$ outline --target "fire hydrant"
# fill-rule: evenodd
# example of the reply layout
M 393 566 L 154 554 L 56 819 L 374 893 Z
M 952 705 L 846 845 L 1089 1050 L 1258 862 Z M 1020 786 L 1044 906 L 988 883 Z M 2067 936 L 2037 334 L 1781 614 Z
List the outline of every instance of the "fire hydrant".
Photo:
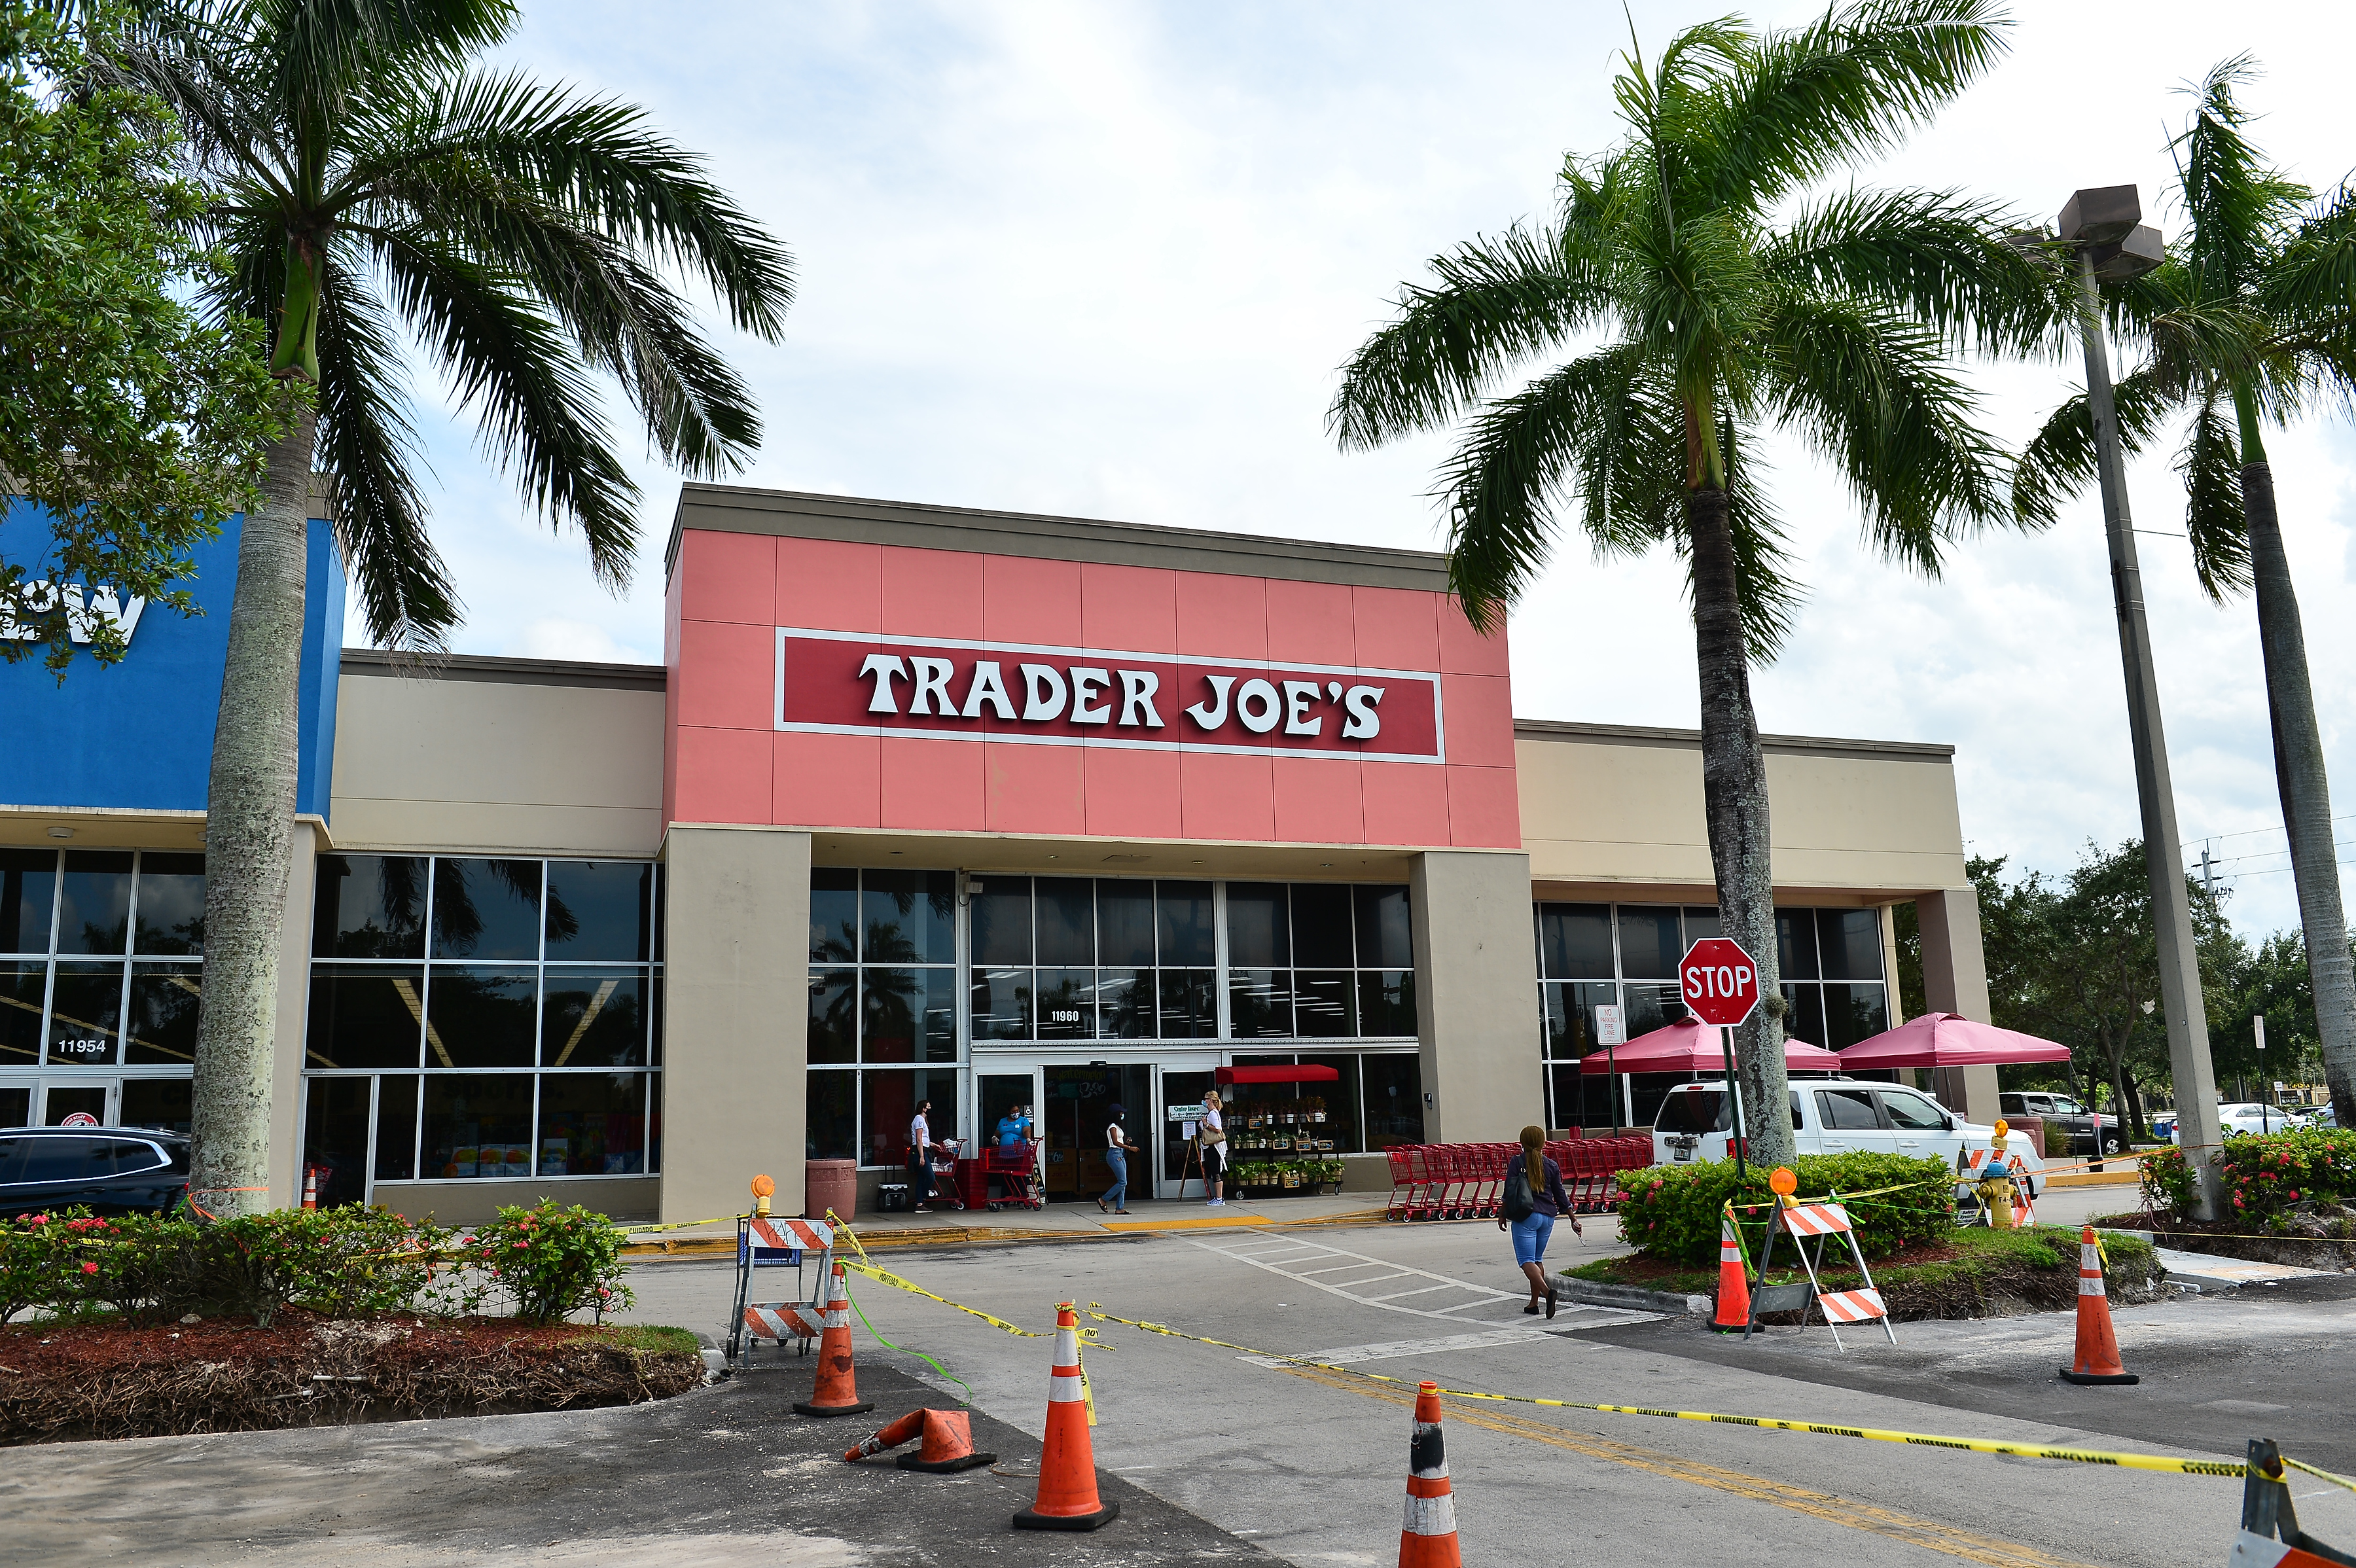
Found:
M 1976 1187 L 1991 1229 L 2010 1229 L 2014 1227 L 2016 1190 L 2012 1174 L 2005 1160 L 2008 1144 L 2008 1123 L 1998 1120 L 1994 1128 L 1989 1155 L 1984 1169 L 1983 1178 Z

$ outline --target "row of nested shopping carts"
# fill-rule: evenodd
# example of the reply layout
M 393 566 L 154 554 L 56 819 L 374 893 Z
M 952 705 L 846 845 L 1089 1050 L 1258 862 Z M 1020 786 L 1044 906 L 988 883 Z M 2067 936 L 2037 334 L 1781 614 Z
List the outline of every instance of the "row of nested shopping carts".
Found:
M 1396 1145 L 1387 1150 L 1392 1187 L 1386 1218 L 1399 1220 L 1490 1219 L 1498 1216 L 1508 1162 L 1521 1152 L 1518 1143 Z M 1617 1207 L 1620 1194 L 1613 1177 L 1619 1171 L 1643 1168 L 1653 1164 L 1650 1134 L 1548 1141 L 1543 1154 L 1557 1164 L 1574 1209 L 1580 1213 L 1606 1212 Z

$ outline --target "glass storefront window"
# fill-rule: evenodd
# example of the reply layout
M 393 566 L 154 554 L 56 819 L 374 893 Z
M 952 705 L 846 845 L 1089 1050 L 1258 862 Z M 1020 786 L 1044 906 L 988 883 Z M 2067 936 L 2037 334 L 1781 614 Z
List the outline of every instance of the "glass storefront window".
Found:
M 907 871 L 891 872 L 861 872 L 862 926 L 861 961 L 868 963 L 949 964 L 955 960 L 955 876 L 952 873 Z
M 1576 1060 L 1599 1048 L 1594 1013 L 1595 1006 L 1617 1003 L 1619 987 L 1608 982 L 1550 982 L 1543 984 L 1545 1056 L 1550 1060 Z
M 1355 974 L 1349 972 L 1303 971 L 1296 972 L 1294 983 L 1294 1026 L 1301 1037 L 1345 1038 L 1358 1036 Z
M 860 970 L 862 1007 L 861 1060 L 868 1062 L 954 1062 L 957 1058 L 954 969 L 914 969 L 869 967 Z
M 810 975 L 807 1038 L 808 1060 L 813 1064 L 853 1062 L 857 1059 L 856 969 L 850 968 L 814 969 Z
M 1208 968 L 1198 970 L 1160 970 L 1160 1035 L 1164 1039 L 1214 1038 L 1217 1033 L 1215 971 Z
M 1226 888 L 1230 1038 L 1240 1039 L 1298 1038 L 1372 1038 L 1415 1035 L 1411 912 L 1407 886 L 1393 885 L 1231 883 Z
M 1884 1031 L 1890 1026 L 1885 987 L 1879 983 L 1826 984 L 1823 987 L 1826 1037 L 1822 1043 L 1829 1049 L 1842 1049 Z
M 1361 1058 L 1363 1101 L 1367 1150 L 1378 1151 L 1397 1145 L 1423 1142 L 1423 1104 L 1419 1054 L 1409 1052 L 1367 1053 Z
M 1357 967 L 1411 971 L 1414 963 L 1408 889 L 1399 886 L 1362 886 L 1355 889 Z
M 121 954 L 126 950 L 134 856 L 129 852 L 67 851 L 64 854 L 57 945 L 59 953 Z
M 1285 885 L 1229 883 L 1226 891 L 1228 961 L 1231 971 L 1283 969 L 1290 966 L 1290 922 Z
M 423 966 L 367 963 L 314 967 L 306 1026 L 306 1066 L 316 1068 L 416 1068 L 421 1062 L 423 1009 Z
M 129 1019 L 125 1033 L 123 1060 L 131 1064 L 193 1065 L 200 1008 L 200 970 L 193 965 L 134 964 L 132 971 Z
M 318 860 L 315 897 L 313 951 L 316 958 L 422 959 L 430 863 L 423 857 L 351 855 L 326 855 Z
M 1042 969 L 1035 972 L 1037 1035 L 1042 1040 L 1086 1040 L 1096 1038 L 1095 997 L 1095 971 L 1091 969 Z
M 425 1007 L 429 1066 L 466 1069 L 532 1066 L 536 1056 L 535 1028 L 538 974 L 529 967 L 435 966 L 430 977 Z
M 1026 876 L 992 876 L 976 883 L 969 898 L 971 957 L 974 966 L 1028 966 L 1033 962 L 1031 883 Z
M 1879 910 L 1869 909 L 1818 909 L 1815 914 L 1824 979 L 1827 981 L 1880 981 L 1883 977 L 1883 956 Z
M 541 957 L 542 862 L 531 860 L 436 858 L 434 867 L 431 957 L 437 960 L 535 961 Z
M 856 1136 L 856 1098 L 858 1072 L 845 1070 L 810 1071 L 807 1082 L 806 1157 L 813 1159 L 855 1159 L 860 1155 Z
M 1164 882 L 1154 883 L 1156 907 L 1158 962 L 1164 966 L 1209 968 L 1215 963 L 1215 938 L 1213 886 L 1207 882 Z
M 652 929 L 652 898 L 656 869 L 650 863 L 614 862 L 551 862 L 548 867 L 545 905 L 545 959 L 549 961 L 645 961 L 650 955 Z
M 198 956 L 202 951 L 205 893 L 204 860 L 201 854 L 173 854 L 146 851 L 139 856 L 134 951 L 140 954 Z
M 973 1039 L 993 1041 L 1032 1039 L 1034 1030 L 1031 969 L 975 968 L 972 987 L 970 1022 Z
M 58 857 L 55 850 L 0 849 L 0 942 L 8 953 L 46 955 L 50 951 L 53 908 L 56 889 Z
M 21 1065 L 36 1063 L 39 1060 L 48 983 L 47 962 L 0 964 L 0 1062 Z
M 386 1074 L 378 1078 L 377 1136 L 373 1172 L 377 1180 L 406 1180 L 415 1177 L 420 1078 L 413 1074 Z
M 648 1063 L 647 994 L 648 982 L 645 970 L 632 969 L 548 969 L 543 977 L 541 1013 L 541 1065 L 551 1068 L 643 1067 Z
M 854 963 L 858 956 L 858 872 L 835 868 L 815 868 L 812 873 L 809 958 L 813 963 Z
M 1686 948 L 1680 934 L 1679 909 L 1622 905 L 1617 908 L 1622 974 L 1629 977 L 1661 978 L 1674 976 Z
M 531 1074 L 441 1073 L 425 1075 L 422 1145 L 425 1153 L 422 1175 L 427 1179 L 530 1177 L 532 1174 L 533 1094 L 535 1079 Z
M 1231 967 L 1229 973 L 1229 1007 L 1230 1038 L 1290 1037 L 1293 1034 L 1292 980 L 1290 971 Z
M 166 1078 L 126 1078 L 122 1084 L 119 1111 L 120 1125 L 187 1133 L 193 1131 L 192 1082 L 186 1077 Z
M 862 1165 L 905 1167 L 911 1123 L 917 1105 L 929 1099 L 933 1108 L 928 1122 L 935 1140 L 951 1136 L 958 1124 L 958 1074 L 954 1068 L 862 1071 L 860 1075 L 860 1113 L 864 1140 Z
M 56 1065 L 98 1065 L 114 1062 L 123 1000 L 123 971 L 122 965 L 61 961 L 57 964 L 51 1000 L 47 1060 Z
M 645 1164 L 648 1074 L 634 1073 L 570 1073 L 547 1075 L 541 1079 L 538 1146 L 539 1172 L 541 1176 L 643 1174 Z
M 1774 916 L 1777 932 L 1779 978 L 1783 980 L 1812 980 L 1819 977 L 1814 919 L 1808 910 L 1777 909 Z

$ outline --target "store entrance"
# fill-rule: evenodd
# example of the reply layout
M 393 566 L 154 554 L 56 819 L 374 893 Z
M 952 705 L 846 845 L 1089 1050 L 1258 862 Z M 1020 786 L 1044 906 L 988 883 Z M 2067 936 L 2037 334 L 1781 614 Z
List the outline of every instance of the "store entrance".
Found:
M 80 1125 L 145 1127 L 186 1133 L 192 1126 L 191 1087 L 188 1078 L 130 1078 L 77 1073 L 70 1077 L 51 1074 L 0 1077 L 0 1127 Z
M 1111 1185 L 1111 1174 L 1105 1158 L 1110 1107 L 1120 1104 L 1130 1142 L 1145 1144 L 1151 1113 L 1151 1066 L 1143 1064 L 1045 1067 L 1038 1120 L 1046 1195 L 1054 1201 L 1092 1200 Z M 1130 1159 L 1130 1202 L 1152 1196 L 1152 1190 L 1144 1158 Z

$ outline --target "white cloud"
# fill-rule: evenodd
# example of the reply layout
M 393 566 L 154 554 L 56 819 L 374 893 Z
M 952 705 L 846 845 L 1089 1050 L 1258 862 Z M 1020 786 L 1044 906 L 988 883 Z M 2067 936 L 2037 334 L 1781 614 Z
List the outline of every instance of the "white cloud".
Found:
M 1566 149 L 1595 151 L 1618 135 L 1607 86 L 1627 27 L 1618 5 L 1171 3 L 534 6 L 509 53 L 535 72 L 638 102 L 795 250 L 803 292 L 776 347 L 734 343 L 769 434 L 747 482 L 887 497 L 1428 547 L 1436 542 L 1427 493 L 1444 440 L 1336 452 L 1323 427 L 1336 366 L 1385 313 L 1385 301 L 1451 242 L 1542 209 Z M 1810 599 L 1793 649 L 1756 680 L 1769 729 L 1957 745 L 1965 829 L 1976 849 L 2065 865 L 2085 840 L 2137 831 L 2102 529 L 2091 498 L 2044 538 L 1998 537 L 1960 550 L 1945 577 L 1928 584 L 1869 559 L 1835 478 L 1788 441 L 1770 451 L 1780 507 L 1805 559 Z M 2050 216 L 2077 183 L 2165 187 L 2171 87 L 2244 48 L 2273 73 L 2253 88 L 2258 136 L 2295 173 L 2328 184 L 2351 162 L 2339 66 L 2356 34 L 2347 12 L 2319 6 L 2146 5 L 2122 27 L 2115 13 L 2040 1 L 2020 5 L 2013 57 L 1933 128 L 1859 183 L 1962 186 Z M 638 577 L 616 598 L 591 580 L 578 542 L 527 520 L 465 424 L 424 420 L 438 477 L 436 532 L 474 608 L 461 650 L 659 657 L 661 557 L 677 485 L 642 460 Z M 1515 622 L 1517 707 L 1523 714 L 1687 725 L 1696 721 L 1690 627 L 1667 559 L 1597 568 L 1569 546 Z M 2254 620 L 2247 601 L 2210 607 L 2193 584 L 2179 541 L 2141 540 L 2183 830 L 2280 846 Z M 2274 447 L 2330 757 L 2356 813 L 2356 757 L 2340 716 L 2349 711 L 2351 444 L 2343 427 L 2318 424 Z M 2016 442 L 2073 382 L 2076 364 L 1978 371 L 1996 429 Z M 2288 876 L 2255 875 L 2282 858 L 2237 861 L 2245 925 L 2293 922 Z M 2139 527 L 2180 528 L 2180 490 L 2162 458 L 2131 476 Z M 1715 6 L 1638 7 L 1650 48 Z M 529 622 L 502 614 L 523 582 L 562 614 Z M 1794 20 L 1819 8 L 1760 7 L 1767 20 Z

